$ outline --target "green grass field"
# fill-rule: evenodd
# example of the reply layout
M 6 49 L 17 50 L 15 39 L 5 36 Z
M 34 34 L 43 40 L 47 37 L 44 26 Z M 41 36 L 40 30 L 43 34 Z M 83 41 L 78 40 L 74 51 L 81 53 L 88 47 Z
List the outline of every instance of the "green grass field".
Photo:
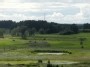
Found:
M 9 65 L 10 64 L 17 64 L 17 62 L 21 64 L 25 64 L 34 63 L 38 61 L 40 59 L 44 61 L 50 60 L 53 61 L 70 61 L 82 63 L 90 63 L 90 33 L 81 33 L 79 34 L 70 35 L 66 35 L 50 34 L 45 34 L 43 35 L 37 34 L 34 36 L 30 37 L 29 36 L 27 40 L 24 40 L 18 37 L 13 37 L 9 36 L 8 38 L 6 35 L 6 37 L 2 39 L 1 37 L 0 42 L 0 64 L 4 63 L 8 64 L 8 63 L 5 62 L 9 61 Z M 32 52 L 35 50 L 39 50 L 43 51 L 46 50 L 50 50 L 67 51 L 73 53 L 71 54 L 55 55 L 38 55 L 37 52 Z M 33 42 L 35 42 L 36 46 L 37 44 L 37 42 L 46 42 L 51 46 L 44 47 L 45 44 L 44 43 L 40 44 L 43 46 L 41 47 L 32 47 L 29 45 Z M 81 47 L 79 38 L 86 38 L 86 41 L 85 39 L 83 46 L 84 44 L 84 46 L 83 50 Z M 83 67 L 85 65 L 79 64 Z M 86 66 L 88 67 L 90 65 Z M 69 67 L 71 66 L 66 66 Z

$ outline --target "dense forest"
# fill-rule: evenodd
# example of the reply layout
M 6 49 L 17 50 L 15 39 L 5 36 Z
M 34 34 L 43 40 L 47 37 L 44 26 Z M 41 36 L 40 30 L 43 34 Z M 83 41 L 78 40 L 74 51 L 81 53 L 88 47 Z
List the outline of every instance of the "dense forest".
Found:
M 80 32 L 90 32 L 90 24 L 86 23 L 87 24 L 60 24 L 53 22 L 49 22 L 41 20 L 35 21 L 37 20 L 28 20 L 17 22 L 10 20 L 5 21 L 4 19 L 4 21 L 0 21 L 0 30 L 1 36 L 3 33 L 7 33 L 7 30 L 11 35 L 15 36 L 19 36 L 20 34 L 23 38 L 24 37 L 26 33 L 28 36 L 34 35 L 36 33 L 45 34 L 49 34 L 56 33 L 64 35 L 76 34 Z

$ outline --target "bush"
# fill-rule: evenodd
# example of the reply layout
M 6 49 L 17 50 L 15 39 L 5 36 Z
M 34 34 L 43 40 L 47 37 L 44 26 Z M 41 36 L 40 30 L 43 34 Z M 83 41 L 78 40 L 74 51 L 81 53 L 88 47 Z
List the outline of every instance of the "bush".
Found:
M 42 63 L 42 60 L 38 60 L 38 63 Z
M 50 61 L 48 61 L 47 67 L 52 67 L 52 63 L 51 65 Z
M 83 29 L 83 32 L 88 33 L 90 32 L 90 29 Z
M 59 33 L 59 34 L 64 35 L 69 35 L 74 34 L 74 32 L 70 30 L 66 30 L 64 31 Z

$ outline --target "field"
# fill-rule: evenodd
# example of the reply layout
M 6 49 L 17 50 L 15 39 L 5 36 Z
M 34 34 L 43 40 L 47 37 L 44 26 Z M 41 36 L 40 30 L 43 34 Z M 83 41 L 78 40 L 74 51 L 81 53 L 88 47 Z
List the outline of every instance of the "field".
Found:
M 37 34 L 34 36 L 29 37 L 25 40 L 24 40 L 19 37 L 5 36 L 5 38 L 1 38 L 0 41 L 0 63 L 2 67 L 5 66 L 3 67 L 8 67 L 8 66 L 10 67 L 9 65 L 15 65 L 11 67 L 24 67 L 25 67 L 26 64 L 26 67 L 37 67 L 38 66 L 33 65 L 38 63 L 38 60 L 42 60 L 43 62 L 44 63 L 40 65 L 44 67 L 45 67 L 45 63 L 47 63 L 49 59 L 51 62 L 52 63 L 56 63 L 54 62 L 58 63 L 59 66 L 63 65 L 65 67 L 90 67 L 90 33 L 78 33 L 80 34 L 66 35 L 52 34 L 48 34 L 40 35 L 42 34 Z M 83 44 L 84 48 L 81 48 L 80 42 L 80 38 L 86 38 L 86 39 Z M 41 55 L 37 53 L 65 53 L 61 55 L 51 54 L 41 54 Z M 24 65 L 22 66 L 16 66 L 18 65 Z M 74 63 L 76 64 L 72 64 L 73 61 L 73 63 L 76 62 Z M 70 65 L 67 63 L 71 63 Z M 28 65 L 31 64 L 32 66 Z

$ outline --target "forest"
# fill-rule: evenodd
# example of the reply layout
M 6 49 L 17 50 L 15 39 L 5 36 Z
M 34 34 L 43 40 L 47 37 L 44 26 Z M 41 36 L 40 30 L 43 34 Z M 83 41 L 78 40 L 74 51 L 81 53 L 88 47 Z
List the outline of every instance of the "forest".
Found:
M 17 22 L 10 20 L 2 20 L 4 21 L 0 21 L 0 27 L 1 37 L 4 33 L 8 33 L 12 35 L 13 36 L 22 36 L 22 38 L 27 36 L 26 35 L 30 36 L 36 34 L 34 33 L 45 34 L 55 34 L 56 33 L 64 35 L 77 34 L 81 32 L 90 32 L 90 24 L 87 23 L 83 24 L 61 24 L 53 22 L 50 22 L 42 20 L 37 20 L 39 21 L 33 20 L 28 20 Z

